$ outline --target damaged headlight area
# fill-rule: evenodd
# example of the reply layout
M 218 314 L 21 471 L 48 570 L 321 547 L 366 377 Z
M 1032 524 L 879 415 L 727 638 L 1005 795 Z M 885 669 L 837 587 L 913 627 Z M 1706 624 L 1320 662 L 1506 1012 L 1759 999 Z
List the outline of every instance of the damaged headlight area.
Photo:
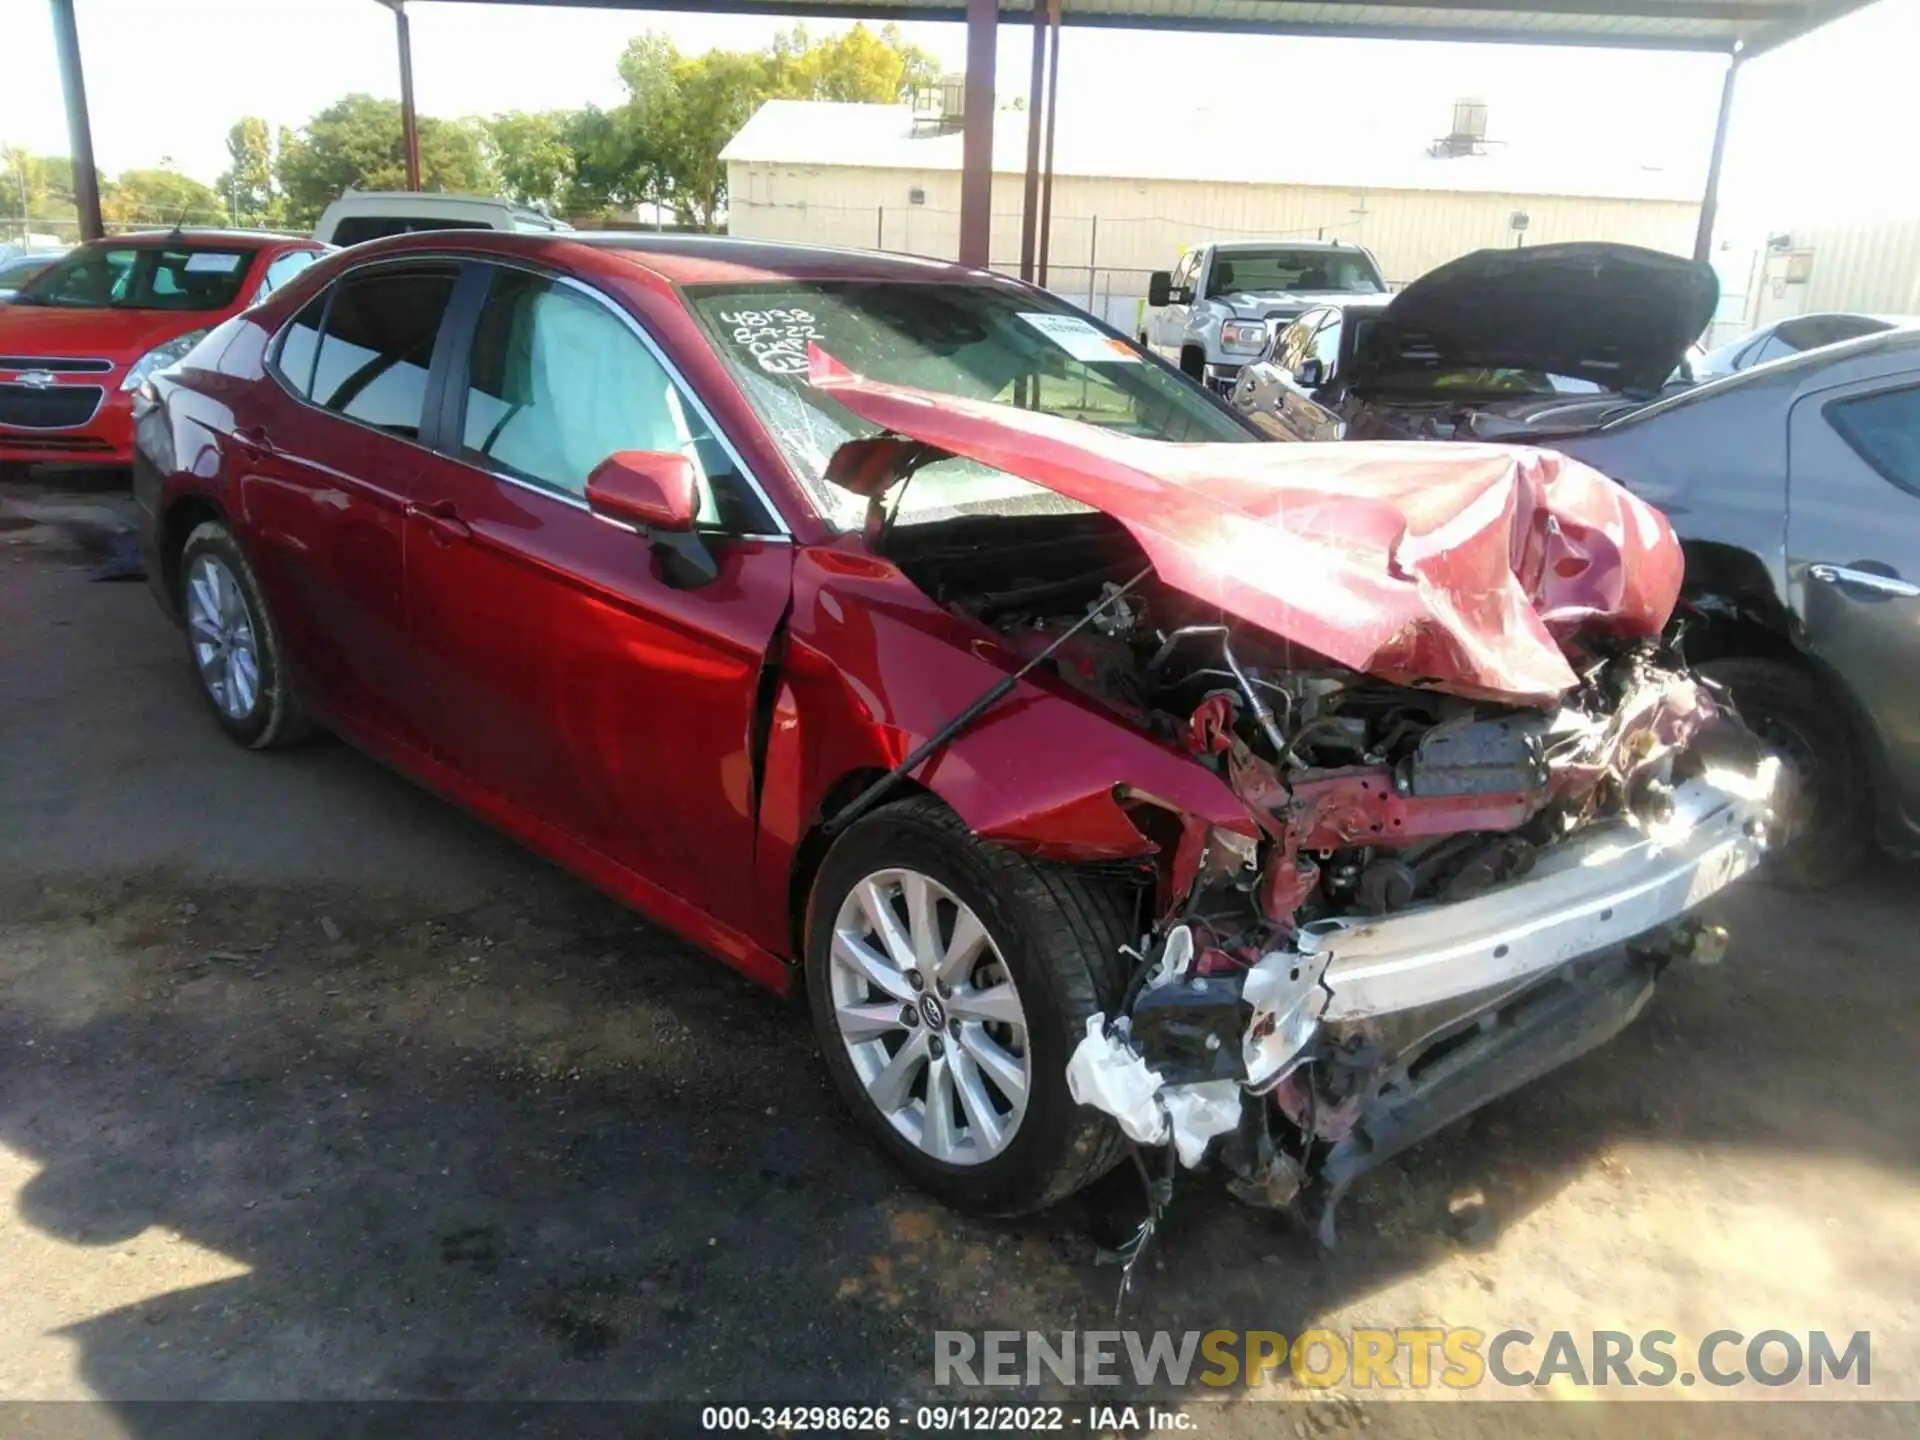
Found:
M 1093 687 L 1130 674 L 1133 700 L 1148 715 L 1182 691 L 1191 707 L 1173 733 L 1240 796 L 1259 831 L 1257 839 L 1187 822 L 1161 877 L 1159 920 L 1132 951 L 1132 981 L 1118 1007 L 1090 1020 L 1067 1069 L 1072 1096 L 1110 1115 L 1136 1146 L 1166 1148 L 1164 1175 L 1147 1174 L 1151 1215 L 1128 1255 L 1136 1260 L 1181 1169 L 1217 1162 L 1236 1197 L 1291 1212 L 1330 1245 L 1336 1204 L 1362 1174 L 1447 1125 L 1612 1037 L 1643 1008 L 1660 969 L 1677 958 L 1717 959 L 1724 937 L 1693 916 L 1701 902 L 1760 862 L 1780 798 L 1780 764 L 1654 641 L 1590 656 L 1581 686 L 1550 710 L 1422 692 L 1324 668 L 1287 670 L 1241 653 L 1223 626 L 1161 630 L 1139 671 L 1125 670 L 1111 630 L 1078 674 Z

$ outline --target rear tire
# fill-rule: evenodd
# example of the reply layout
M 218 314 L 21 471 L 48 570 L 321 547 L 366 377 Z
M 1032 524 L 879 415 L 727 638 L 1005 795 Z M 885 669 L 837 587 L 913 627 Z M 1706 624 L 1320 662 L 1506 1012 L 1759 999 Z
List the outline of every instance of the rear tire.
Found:
M 1743 723 L 1784 757 L 1794 773 L 1795 793 L 1775 849 L 1766 862 L 1764 874 L 1783 888 L 1802 890 L 1823 887 L 1857 868 L 1873 845 L 1873 805 L 1866 761 L 1837 702 L 1825 695 L 1814 677 L 1803 669 L 1774 660 L 1735 657 L 1701 664 L 1701 674 L 1725 688 Z
M 1125 1155 L 1125 1141 L 1107 1115 L 1075 1105 L 1068 1091 L 1064 1068 L 1090 1017 L 1118 1003 L 1123 989 L 1130 909 L 1120 888 L 1096 884 L 1068 867 L 1039 862 L 980 839 L 937 800 L 919 795 L 878 809 L 839 837 L 822 864 L 809 905 L 805 972 L 811 1011 L 828 1072 L 859 1124 L 916 1183 L 963 1211 L 1001 1215 L 1040 1210 L 1096 1180 Z M 846 960 L 849 938 L 883 959 L 888 949 L 877 928 L 867 928 L 857 891 L 886 899 L 898 921 L 912 920 L 903 888 L 893 900 L 887 887 L 902 877 L 924 877 L 945 916 L 933 924 L 934 953 L 956 953 L 961 911 L 972 912 L 986 933 L 978 972 L 988 989 L 941 991 L 922 974 L 921 987 L 871 983 L 871 969 Z M 1006 1110 L 977 1126 L 980 1089 L 962 1090 L 963 1076 L 998 1073 L 984 1063 L 963 1071 L 983 1036 L 1025 1069 L 1023 1101 L 996 1088 L 987 1099 Z M 1007 1004 L 1003 981 L 1016 993 L 1020 1025 L 972 1027 L 965 996 L 995 993 Z M 938 1137 L 933 1134 L 928 1099 L 937 1083 L 956 1090 Z M 918 1073 L 905 1090 L 885 1085 L 897 1063 Z M 899 1059 L 910 1043 L 931 1047 L 925 1058 Z M 918 1018 L 927 997 L 935 998 L 932 1022 Z M 875 1032 L 855 1028 L 858 1013 L 871 1016 Z M 944 1052 L 948 1069 L 937 1082 L 934 1061 Z
M 290 746 L 312 738 L 318 728 L 288 681 L 281 638 L 250 564 L 226 523 L 206 520 L 189 533 L 179 559 L 176 603 L 186 629 L 187 653 L 201 691 L 218 723 L 232 740 L 247 748 L 261 750 Z

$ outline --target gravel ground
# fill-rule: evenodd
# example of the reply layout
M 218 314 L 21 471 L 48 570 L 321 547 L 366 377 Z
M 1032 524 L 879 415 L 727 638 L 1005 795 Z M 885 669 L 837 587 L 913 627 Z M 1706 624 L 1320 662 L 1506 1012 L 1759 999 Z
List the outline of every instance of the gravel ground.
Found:
M 900 1402 L 929 1392 L 934 1329 L 1110 1326 L 1116 1274 L 1094 1261 L 1138 1203 L 1127 1176 L 1048 1216 L 1006 1225 L 969 1222 L 923 1199 L 862 1145 L 829 1096 L 801 1007 L 780 1002 L 336 742 L 265 758 L 236 751 L 204 716 L 177 641 L 140 585 L 88 584 L 88 520 L 19 490 L 0 493 L 0 1194 L 0 1399 L 579 1398 Z M 1749 887 L 1721 905 L 1735 945 L 1722 966 L 1676 970 L 1644 1017 L 1617 1042 L 1370 1177 L 1343 1212 L 1343 1245 L 1327 1257 L 1280 1221 L 1236 1206 L 1204 1180 L 1186 1186 L 1129 1327 L 1184 1329 L 1433 1324 L 1579 1330 L 1871 1330 L 1874 1397 L 1920 1399 L 1920 1111 L 1920 945 L 1914 872 L 1887 866 L 1812 901 Z M 1632 1434 L 1912 1433 L 1914 1410 L 1676 1405 L 1627 1410 Z M 1460 1433 L 1441 1406 L 1317 1402 L 1208 1409 L 1209 1434 Z M 1623 1408 L 1559 1410 L 1543 1433 L 1612 1433 Z M 1471 1433 L 1517 1433 L 1542 1406 L 1474 1406 Z

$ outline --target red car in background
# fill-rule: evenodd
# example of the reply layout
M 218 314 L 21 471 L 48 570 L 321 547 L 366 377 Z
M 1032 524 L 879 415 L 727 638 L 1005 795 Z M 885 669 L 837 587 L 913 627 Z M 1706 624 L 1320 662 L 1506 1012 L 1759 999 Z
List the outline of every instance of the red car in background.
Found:
M 132 449 L 131 392 L 152 373 L 183 356 L 205 333 L 283 285 L 330 248 L 309 240 L 251 232 L 177 231 L 116 236 L 77 246 L 25 284 L 0 311 L 0 464 L 64 462 L 109 465 L 129 463 Z
M 328 726 L 779 991 L 804 985 L 830 1076 L 864 1127 L 919 1182 L 956 1203 L 998 1212 L 1046 1205 L 1147 1144 L 1191 1167 L 1216 1155 L 1245 1199 L 1329 1217 L 1353 1178 L 1416 1140 L 1606 1039 L 1639 1012 L 1662 962 L 1692 943 L 1691 909 L 1756 864 L 1765 846 L 1776 770 L 1663 645 L 1681 561 L 1664 519 L 1591 469 L 1518 446 L 1265 446 L 1210 393 L 1061 299 L 992 273 L 904 257 L 695 237 L 438 232 L 378 241 L 331 256 L 141 387 L 134 479 L 148 570 L 215 720 L 237 744 L 264 750 Z

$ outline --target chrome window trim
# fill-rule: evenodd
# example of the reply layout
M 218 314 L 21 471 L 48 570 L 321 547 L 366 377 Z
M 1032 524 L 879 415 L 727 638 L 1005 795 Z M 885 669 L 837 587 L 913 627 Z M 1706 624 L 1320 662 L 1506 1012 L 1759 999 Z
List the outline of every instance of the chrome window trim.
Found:
M 108 390 L 104 385 L 84 385 L 55 386 L 44 389 L 20 386 L 16 382 L 8 381 L 0 383 L 13 388 L 26 389 L 43 396 L 55 390 L 69 391 L 92 389 L 96 395 L 94 407 L 83 420 L 56 426 L 36 426 L 10 422 L 0 423 L 0 433 L 13 432 L 36 434 L 51 434 L 82 429 L 92 424 L 98 417 L 106 401 Z

